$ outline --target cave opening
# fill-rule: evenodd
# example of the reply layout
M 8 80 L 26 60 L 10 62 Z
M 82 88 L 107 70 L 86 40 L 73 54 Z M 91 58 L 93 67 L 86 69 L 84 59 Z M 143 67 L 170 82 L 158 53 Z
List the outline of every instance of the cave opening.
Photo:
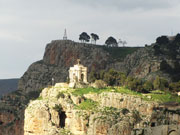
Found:
M 60 114 L 60 128 L 64 128 L 65 127 L 65 123 L 66 115 L 64 111 L 63 110 Z
M 3 123 L 4 122 L 0 121 L 0 125 L 3 125 Z
M 151 127 L 155 127 L 155 122 L 152 122 L 151 125 Z

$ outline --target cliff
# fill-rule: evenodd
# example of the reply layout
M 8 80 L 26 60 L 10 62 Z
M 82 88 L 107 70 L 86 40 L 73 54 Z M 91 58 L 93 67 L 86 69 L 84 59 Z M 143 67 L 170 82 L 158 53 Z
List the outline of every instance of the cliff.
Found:
M 71 89 L 69 89 L 66 85 L 61 83 L 49 88 L 45 88 L 40 95 L 40 97 L 36 100 L 31 101 L 25 110 L 24 129 L 24 135 L 64 135 L 68 134 L 75 135 L 169 135 L 168 132 L 173 132 L 173 134 L 180 134 L 180 112 L 178 112 L 178 108 L 180 108 L 180 106 L 176 106 L 175 109 L 171 107 L 166 107 L 161 105 L 155 101 L 149 101 L 143 100 L 143 98 L 137 95 L 129 94 L 125 94 L 120 90 L 124 88 L 112 88 L 104 89 L 96 91 L 97 90 L 91 88 L 91 92 L 87 89 L 81 89 L 82 91 Z M 85 94 L 82 94 L 83 90 Z
M 61 40 L 55 40 L 48 44 L 46 47 L 44 55 L 43 60 L 33 63 L 24 74 L 21 78 L 19 82 L 18 89 L 26 92 L 39 90 L 51 84 L 51 79 L 54 78 L 56 82 L 65 82 L 67 79 L 69 67 L 73 66 L 78 58 L 81 59 L 82 64 L 88 67 L 88 75 L 92 71 L 109 70 L 107 69 L 113 68 L 116 70 L 126 73 L 134 77 L 140 78 L 144 78 L 150 80 L 154 79 L 158 75 L 167 79 L 170 81 L 179 81 L 179 72 L 177 72 L 180 66 L 180 60 L 176 58 L 170 58 L 168 54 L 163 54 L 155 55 L 155 49 L 151 46 L 142 48 L 134 47 L 126 47 L 112 48 L 108 48 L 104 46 L 99 46 L 90 44 L 80 43 L 74 42 L 69 40 L 65 41 Z M 168 66 L 172 70 L 166 70 Z
M 64 89 L 68 92 L 58 94 L 64 88 L 54 87 L 44 89 L 39 98 L 39 93 L 44 88 L 52 84 L 52 78 L 54 78 L 55 82 L 63 82 L 67 79 L 69 67 L 74 65 L 77 59 L 80 58 L 83 65 L 88 66 L 88 74 L 92 71 L 108 70 L 108 69 L 113 68 L 119 71 L 124 72 L 137 78 L 152 79 L 157 75 L 167 78 L 170 81 L 179 80 L 180 73 L 179 69 L 180 65 L 180 47 L 176 49 L 176 55 L 169 55 L 168 49 L 163 46 L 160 52 L 152 45 L 147 47 L 139 48 L 122 47 L 118 48 L 109 48 L 102 46 L 98 46 L 90 44 L 78 43 L 71 41 L 66 41 L 56 40 L 47 45 L 43 59 L 32 64 L 20 79 L 17 91 L 3 97 L 0 103 L 0 134 L 5 135 L 42 134 L 48 134 L 47 132 L 54 134 L 61 132 L 72 132 L 75 134 L 103 134 L 130 134 L 129 130 L 136 135 L 140 134 L 153 132 L 154 135 L 158 132 L 163 132 L 163 135 L 174 130 L 179 133 L 179 115 L 178 104 L 174 107 L 175 109 L 164 106 L 162 108 L 158 102 L 148 102 L 139 97 L 131 96 L 117 92 L 110 91 L 105 93 L 95 94 L 85 94 L 78 96 L 66 88 Z M 84 108 L 83 104 L 90 105 L 90 108 Z M 68 119 L 61 123 L 61 119 L 64 119 L 65 115 Z M 71 120 L 73 121 L 73 126 L 69 125 Z M 136 119 L 133 117 L 144 119 L 139 122 L 140 119 Z M 65 126 L 67 130 L 60 128 Z M 142 125 L 147 125 L 147 128 L 146 128 Z M 97 111 L 93 109 L 97 107 Z M 139 113 L 135 112 L 135 108 Z M 59 111 L 61 110 L 63 115 Z M 57 94 L 59 95 L 57 99 Z M 106 114 L 111 114 L 110 116 Z

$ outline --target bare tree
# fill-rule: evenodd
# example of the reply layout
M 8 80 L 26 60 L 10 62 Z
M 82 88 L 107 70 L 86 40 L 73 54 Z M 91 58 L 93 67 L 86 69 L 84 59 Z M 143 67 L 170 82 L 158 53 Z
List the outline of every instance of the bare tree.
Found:
M 120 39 L 119 39 L 118 43 L 119 47 L 121 44 L 124 48 L 127 43 L 124 39 L 124 41 Z

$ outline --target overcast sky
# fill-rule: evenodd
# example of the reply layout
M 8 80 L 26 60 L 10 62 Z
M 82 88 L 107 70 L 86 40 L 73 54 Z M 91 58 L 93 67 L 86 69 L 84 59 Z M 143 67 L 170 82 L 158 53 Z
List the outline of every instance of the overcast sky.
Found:
M 68 38 L 77 41 L 80 33 L 84 31 L 89 34 L 93 32 L 98 34 L 100 37 L 99 44 L 103 44 L 107 38 L 107 37 L 112 36 L 118 40 L 120 38 L 127 41 L 129 46 L 141 46 L 153 43 L 158 36 L 163 35 L 171 35 L 180 32 L 180 0 L 106 0 L 0 0 L 0 75 L 0 79 L 7 78 L 20 78 L 32 62 L 42 59 L 46 44 L 52 41 L 50 40 L 62 39 L 65 27 L 67 30 Z

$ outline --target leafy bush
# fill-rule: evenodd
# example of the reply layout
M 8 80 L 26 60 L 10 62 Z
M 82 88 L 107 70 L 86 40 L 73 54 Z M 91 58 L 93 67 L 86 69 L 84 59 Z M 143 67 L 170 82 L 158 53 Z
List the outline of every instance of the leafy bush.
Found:
M 154 89 L 159 89 L 163 90 L 167 88 L 168 88 L 168 81 L 164 79 L 159 77 L 160 76 L 157 76 L 153 83 Z
M 123 108 L 122 111 L 123 114 L 125 115 L 130 112 L 129 111 L 127 108 Z
M 61 113 L 63 109 L 61 105 L 60 104 L 58 105 L 56 104 L 53 108 L 54 110 L 60 113 Z
M 65 96 L 63 92 L 59 92 L 57 96 L 58 100 L 60 98 L 64 98 Z
M 144 89 L 148 91 L 154 90 L 153 89 L 153 83 L 150 81 L 146 81 L 143 86 Z
M 178 82 L 170 83 L 169 87 L 170 89 L 170 90 L 178 92 L 180 92 L 180 81 Z
M 142 120 L 140 116 L 140 114 L 137 110 L 133 110 L 132 115 L 132 116 L 135 120 L 135 123 L 137 123 L 141 121 Z
M 102 80 L 97 80 L 93 83 L 93 87 L 96 88 L 101 89 L 107 87 L 107 84 Z
M 74 135 L 67 129 L 61 128 L 59 134 L 60 135 Z

